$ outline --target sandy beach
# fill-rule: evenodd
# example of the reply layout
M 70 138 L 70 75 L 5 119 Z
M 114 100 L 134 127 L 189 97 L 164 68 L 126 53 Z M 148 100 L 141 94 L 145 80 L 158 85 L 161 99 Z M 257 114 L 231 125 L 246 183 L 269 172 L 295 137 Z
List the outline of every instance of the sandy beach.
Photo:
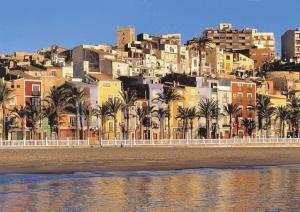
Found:
M 145 147 L 123 148 L 115 147 L 105 148 L 95 147 L 93 148 L 73 148 L 21 149 L 0 149 L 0 173 L 66 173 L 92 171 L 119 171 L 162 170 L 186 169 L 197 168 L 233 168 L 243 166 L 263 166 L 293 164 L 300 164 L 300 147 L 283 147 L 269 148 L 265 147 L 237 148 L 223 148 L 183 147 Z

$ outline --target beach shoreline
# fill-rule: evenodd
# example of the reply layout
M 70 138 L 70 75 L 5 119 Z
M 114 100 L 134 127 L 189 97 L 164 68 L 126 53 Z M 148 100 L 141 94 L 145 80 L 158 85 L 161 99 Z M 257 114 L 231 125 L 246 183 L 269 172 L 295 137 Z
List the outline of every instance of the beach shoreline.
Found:
M 14 173 L 31 174 L 35 173 L 46 174 L 52 174 L 82 172 L 111 171 L 162 171 L 186 169 L 207 168 L 237 168 L 242 167 L 265 166 L 288 165 L 300 164 L 300 147 L 236 147 L 232 148 L 220 147 L 198 147 L 182 146 L 178 147 L 170 146 L 163 146 L 159 147 L 127 147 L 123 148 L 117 147 L 108 147 L 102 148 L 98 147 L 62 148 L 16 148 L 0 149 L 0 174 Z

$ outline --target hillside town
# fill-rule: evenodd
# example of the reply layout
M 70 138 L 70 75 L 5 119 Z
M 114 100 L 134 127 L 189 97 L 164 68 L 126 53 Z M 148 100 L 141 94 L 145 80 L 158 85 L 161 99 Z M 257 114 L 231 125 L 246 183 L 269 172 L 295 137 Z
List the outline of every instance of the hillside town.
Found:
M 218 27 L 205 29 L 196 36 L 184 43 L 181 38 L 181 33 L 152 35 L 145 33 L 136 34 L 134 27 L 116 28 L 116 44 L 80 45 L 68 49 L 55 44 L 48 48 L 42 48 L 34 52 L 18 52 L 0 55 L 0 121 L 0 136 L 2 140 L 42 140 L 46 139 L 71 140 L 79 140 L 88 139 L 96 144 L 100 140 L 143 140 L 216 138 L 214 139 L 269 137 L 282 138 L 299 136 L 300 100 L 300 28 L 286 31 L 281 38 L 281 56 L 276 54 L 276 46 L 274 32 L 261 32 L 254 28 L 237 29 L 230 23 L 221 23 Z

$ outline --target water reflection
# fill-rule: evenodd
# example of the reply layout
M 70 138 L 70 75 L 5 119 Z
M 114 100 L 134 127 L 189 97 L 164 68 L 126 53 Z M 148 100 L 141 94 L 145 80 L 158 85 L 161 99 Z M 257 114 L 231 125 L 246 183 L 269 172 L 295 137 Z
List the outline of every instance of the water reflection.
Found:
M 82 173 L 63 175 L 0 175 L 0 211 L 43 211 L 47 210 L 56 211 L 101 211 L 134 211 L 183 211 L 187 210 L 204 211 L 274 211 L 287 210 L 291 211 L 300 209 L 300 167 L 293 166 L 289 167 L 277 167 L 253 169 L 219 170 L 208 169 L 167 172 L 144 172 Z

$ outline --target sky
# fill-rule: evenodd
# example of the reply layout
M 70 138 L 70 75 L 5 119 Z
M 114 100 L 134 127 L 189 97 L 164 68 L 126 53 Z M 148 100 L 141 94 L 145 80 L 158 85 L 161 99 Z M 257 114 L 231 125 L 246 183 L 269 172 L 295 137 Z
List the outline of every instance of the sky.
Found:
M 53 44 L 58 44 L 67 48 L 72 48 L 81 44 L 116 44 L 116 31 L 117 27 L 135 26 L 136 34 L 141 33 L 157 34 L 172 33 L 181 33 L 183 43 L 187 40 L 202 33 L 205 28 L 210 27 L 217 28 L 220 22 L 229 22 L 233 24 L 233 28 L 256 28 L 260 31 L 265 32 L 274 32 L 276 37 L 277 51 L 280 54 L 280 37 L 286 30 L 300 27 L 300 0 L 51 0 L 47 1 L 39 0 L 11 0 L 1 2 L 0 17 L 0 53 L 12 53 L 16 51 L 33 51 L 45 47 L 49 47 Z

